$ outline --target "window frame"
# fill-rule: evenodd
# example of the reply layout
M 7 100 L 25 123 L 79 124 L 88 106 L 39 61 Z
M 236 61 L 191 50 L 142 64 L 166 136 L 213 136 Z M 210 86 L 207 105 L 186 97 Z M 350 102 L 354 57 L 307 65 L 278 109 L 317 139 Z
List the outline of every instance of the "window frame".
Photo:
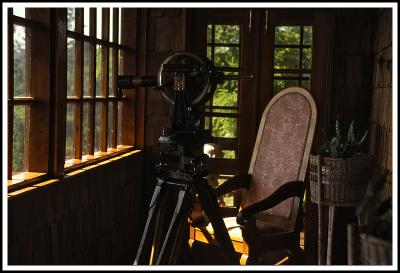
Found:
M 117 96 L 117 89 L 116 80 L 118 73 L 118 52 L 121 50 L 130 50 L 129 47 L 118 43 L 119 39 L 119 14 L 122 9 L 114 8 L 89 8 L 89 36 L 84 34 L 84 8 L 75 8 L 75 30 L 67 30 L 67 39 L 73 39 L 75 46 L 74 65 L 75 63 L 74 86 L 74 96 L 67 96 L 67 105 L 70 104 L 74 105 L 74 116 L 73 121 L 75 130 L 73 136 L 73 159 L 66 159 L 65 166 L 66 170 L 73 169 L 75 165 L 79 165 L 83 162 L 114 153 L 132 147 L 129 145 L 118 147 L 118 104 L 124 99 Z M 83 109 L 86 102 L 88 105 L 89 132 L 88 141 L 88 155 L 82 155 L 83 148 L 82 144 L 83 136 Z M 89 60 L 89 77 L 88 90 L 89 95 L 86 97 L 83 89 L 84 57 L 84 49 L 85 43 L 88 43 L 90 49 Z M 96 152 L 96 113 L 97 107 L 100 107 L 100 149 Z M 112 103 L 112 130 L 111 145 L 109 145 L 108 135 L 109 133 L 109 104 Z M 97 25 L 98 11 L 101 11 L 101 38 L 97 38 Z M 100 87 L 97 91 L 96 82 L 96 68 L 100 65 Z M 113 37 L 110 37 L 110 12 L 114 13 L 112 17 Z M 100 47 L 101 63 L 97 64 L 97 54 L 98 46 Z M 109 72 L 110 57 L 112 60 L 111 80 L 109 77 Z M 113 94 L 109 94 L 110 81 L 112 85 Z M 112 52 L 110 55 L 110 48 Z
M 8 191 L 17 190 L 42 180 L 52 178 L 59 178 L 78 168 L 97 163 L 133 150 L 137 148 L 135 127 L 137 118 L 143 119 L 144 108 L 137 112 L 136 104 L 144 102 L 144 96 L 140 95 L 140 101 L 135 100 L 135 89 L 117 98 L 117 88 L 116 81 L 118 73 L 123 74 L 136 74 L 136 47 L 138 16 L 137 8 L 112 8 L 101 6 L 102 13 L 113 12 L 113 40 L 108 42 L 109 14 L 102 17 L 108 22 L 102 23 L 103 36 L 106 40 L 77 33 L 67 30 L 67 8 L 25 8 L 26 14 L 30 13 L 29 19 L 13 15 L 13 7 L 8 7 L 8 76 L 8 137 L 13 135 L 14 116 L 13 111 L 14 105 L 32 105 L 25 123 L 27 133 L 25 149 L 30 149 L 24 157 L 29 167 L 18 177 L 12 177 L 13 138 L 8 138 Z M 118 109 L 117 100 L 120 104 L 121 140 L 119 146 L 92 159 L 65 166 L 67 91 L 67 41 L 69 37 L 82 41 L 81 45 L 75 46 L 75 51 L 80 60 L 76 59 L 76 66 L 83 66 L 83 51 L 84 41 L 103 45 L 104 55 L 113 54 L 111 80 L 115 96 L 111 97 L 110 101 L 117 102 L 112 106 L 114 111 L 113 120 L 114 134 L 111 141 L 113 146 L 118 145 L 117 134 L 115 128 L 119 122 L 115 113 Z M 29 96 L 14 98 L 14 24 L 30 27 L 32 31 L 26 50 L 30 60 L 25 76 L 29 89 Z M 109 59 L 102 58 L 105 68 L 101 76 L 105 84 L 103 90 L 106 96 L 98 97 L 99 101 L 104 102 L 108 94 L 109 83 L 107 79 L 109 75 L 108 67 L 110 63 Z M 107 124 L 102 126 L 102 149 L 107 151 L 108 123 L 108 111 L 102 110 L 102 115 Z M 75 94 L 83 94 L 80 74 L 75 70 L 77 85 L 80 89 Z M 79 28 L 83 28 L 83 20 L 74 20 Z M 82 154 L 82 147 L 78 147 L 74 154 Z M 95 16 L 90 19 L 95 21 L 93 28 L 95 33 L 96 20 Z M 82 115 L 81 109 L 76 109 L 77 115 Z M 122 35 L 120 44 L 118 44 L 118 35 Z M 83 95 L 72 100 L 78 99 L 84 101 Z M 124 33 L 135 33 L 135 35 L 124 35 Z M 82 131 L 82 124 L 78 124 L 78 128 Z M 122 28 L 118 31 L 118 21 Z M 103 108 L 108 109 L 108 101 Z M 122 51 L 119 58 L 117 50 Z M 109 51 L 111 47 L 119 49 Z M 97 53 L 92 52 L 95 59 Z M 145 51 L 145 46 L 139 50 Z M 143 138 L 141 134 L 137 137 Z M 83 13 L 83 8 L 79 12 Z M 120 61 L 118 66 L 118 57 Z
M 13 175 L 13 145 L 14 141 L 12 137 L 8 141 L 8 186 L 12 186 L 27 181 L 35 181 L 45 177 L 48 171 L 48 160 L 49 156 L 48 149 L 45 144 L 49 142 L 49 130 L 48 126 L 49 116 L 49 108 L 50 86 L 49 82 L 50 72 L 50 50 L 48 42 L 49 32 L 50 15 L 49 11 L 45 9 L 40 11 L 38 9 L 30 8 L 25 8 L 25 17 L 20 17 L 13 14 L 13 8 L 8 8 L 8 135 L 13 137 L 14 117 L 14 106 L 24 106 L 28 108 L 25 112 L 24 139 L 23 172 Z M 15 97 L 14 90 L 14 25 L 25 27 L 25 33 L 25 91 L 24 96 Z M 37 160 L 38 157 L 44 160 Z
M 311 27 L 312 30 L 312 25 L 301 24 L 295 25 L 291 24 L 289 25 L 282 23 L 278 23 L 273 26 L 273 36 L 274 40 L 273 45 L 273 68 L 272 81 L 279 80 L 293 80 L 298 81 L 298 86 L 303 86 L 301 83 L 304 81 L 308 80 L 311 87 L 312 62 L 312 57 L 311 59 L 310 68 L 303 68 L 303 49 L 311 49 L 311 58 L 312 56 L 312 37 L 311 40 L 311 44 L 309 45 L 304 44 L 304 27 Z M 299 57 L 298 68 L 293 69 L 291 68 L 275 68 L 275 49 L 279 48 L 293 48 L 299 50 Z M 287 26 L 295 26 L 300 27 L 300 38 L 299 36 L 300 44 L 275 44 L 276 32 L 276 27 L 285 27 Z M 295 76 L 274 76 L 278 73 L 287 74 L 298 74 Z M 303 74 L 308 74 L 311 76 L 307 77 L 303 76 Z M 275 90 L 273 92 L 274 96 L 276 94 Z

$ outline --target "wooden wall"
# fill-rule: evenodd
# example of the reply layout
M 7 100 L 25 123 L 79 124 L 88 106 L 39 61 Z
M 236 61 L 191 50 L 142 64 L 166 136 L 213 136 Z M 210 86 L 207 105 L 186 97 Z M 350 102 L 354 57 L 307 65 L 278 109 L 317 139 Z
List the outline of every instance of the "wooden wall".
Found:
M 389 9 L 381 9 L 378 14 L 377 28 L 373 51 L 374 57 L 372 89 L 372 106 L 370 118 L 371 126 L 371 136 L 369 152 L 376 156 L 380 169 L 389 171 L 388 180 L 380 196 L 382 200 L 392 195 L 392 142 L 392 117 L 393 113 L 392 104 L 392 11 Z
M 8 265 L 110 265 L 114 264 L 127 265 L 132 264 L 140 236 L 143 223 L 141 200 L 142 174 L 142 152 L 123 157 L 119 157 L 107 164 L 98 164 L 91 168 L 71 174 L 60 180 L 50 180 L 47 185 L 37 185 L 20 194 L 9 196 L 8 207 Z
M 147 23 L 148 27 L 147 42 L 147 67 L 146 71 L 147 75 L 156 75 L 163 60 L 174 52 L 185 50 L 185 40 L 186 10 L 173 8 L 169 9 L 156 8 L 154 9 L 148 9 Z M 158 145 L 157 141 L 164 128 L 172 126 L 170 124 L 173 107 L 164 98 L 159 91 L 148 88 L 146 91 L 146 135 L 145 147 L 148 148 Z
M 322 109 L 322 111 L 332 111 L 331 127 L 326 128 L 332 132 L 337 115 L 340 114 L 347 126 L 354 119 L 357 127 L 362 133 L 368 126 L 371 106 L 372 88 L 373 62 L 373 46 L 376 24 L 376 13 L 377 9 L 357 8 L 347 8 L 345 9 L 336 9 L 335 31 L 332 62 L 334 67 L 332 72 L 333 76 L 332 109 Z
M 185 35 L 186 29 L 186 10 L 177 8 L 153 8 L 151 9 L 139 9 L 139 13 L 143 19 L 142 24 L 146 24 L 146 39 L 143 46 L 146 56 L 145 68 L 141 70 L 144 75 L 157 75 L 160 66 L 166 57 L 177 51 L 184 51 L 186 47 L 186 39 Z M 173 110 L 173 106 L 165 100 L 160 91 L 150 88 L 146 88 L 145 95 L 145 128 L 144 151 L 146 179 L 145 188 L 146 200 L 149 201 L 153 192 L 155 184 L 155 172 L 154 165 L 160 150 L 164 148 L 158 143 L 158 139 L 162 133 L 163 129 L 171 127 L 171 121 Z

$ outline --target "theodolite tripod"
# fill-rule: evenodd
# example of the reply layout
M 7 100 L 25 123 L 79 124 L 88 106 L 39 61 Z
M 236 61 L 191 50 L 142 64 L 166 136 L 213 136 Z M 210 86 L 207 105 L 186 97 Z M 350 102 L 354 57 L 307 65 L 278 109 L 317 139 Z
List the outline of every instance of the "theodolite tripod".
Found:
M 219 242 L 226 256 L 227 263 L 232 264 L 238 264 L 238 259 L 219 211 L 219 206 L 213 190 L 206 179 L 199 175 L 190 175 L 180 171 L 165 171 L 161 177 L 157 177 L 157 182 L 150 204 L 149 212 L 144 231 L 134 263 L 136 265 L 141 264 L 142 252 L 149 235 L 150 227 L 156 216 L 156 228 L 153 241 L 155 247 L 150 258 L 149 264 L 176 264 L 177 257 L 183 236 L 183 229 L 191 212 L 196 194 L 204 211 L 214 228 L 216 240 Z M 170 192 L 177 195 L 177 201 L 163 242 L 157 246 L 161 238 L 162 226 L 161 212 L 163 197 Z
M 182 233 L 197 197 L 200 202 L 202 208 L 212 224 L 216 241 L 220 244 L 228 264 L 239 264 L 239 259 L 236 253 L 219 210 L 219 204 L 212 188 L 205 177 L 208 173 L 206 161 L 209 157 L 204 154 L 202 149 L 204 144 L 213 142 L 210 130 L 203 130 L 200 113 L 197 107 L 211 98 L 218 83 L 222 83 L 227 79 L 252 79 L 252 76 L 224 76 L 223 73 L 217 71 L 212 62 L 204 57 L 186 52 L 178 52 L 167 58 L 161 66 L 157 76 L 118 76 L 118 89 L 143 86 L 152 87 L 161 90 L 163 96 L 175 106 L 170 130 L 165 130 L 159 140 L 160 144 L 167 144 L 173 148 L 170 152 L 162 153 L 160 161 L 157 165 L 157 181 L 153 195 L 150 202 L 148 216 L 135 260 L 133 265 L 144 264 L 176 264 L 183 237 Z M 173 210 L 168 228 L 164 229 L 164 216 L 169 206 L 164 205 L 166 198 L 171 195 L 176 198 L 175 208 L 169 208 Z M 149 239 L 154 221 L 155 221 L 155 230 L 152 242 L 153 244 L 149 262 L 143 260 L 149 256 L 145 249 Z

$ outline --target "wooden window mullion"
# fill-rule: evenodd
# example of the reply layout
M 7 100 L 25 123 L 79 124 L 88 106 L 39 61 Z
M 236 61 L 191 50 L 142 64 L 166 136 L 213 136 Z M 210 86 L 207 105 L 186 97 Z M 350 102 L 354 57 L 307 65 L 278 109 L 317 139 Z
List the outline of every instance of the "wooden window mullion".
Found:
M 27 96 L 33 98 L 33 100 L 25 111 L 27 115 L 26 118 L 26 152 L 25 156 L 26 160 L 26 171 L 33 172 L 47 173 L 48 169 L 49 151 L 48 142 L 49 144 L 49 127 L 50 95 L 50 48 L 49 44 L 50 38 L 49 32 L 50 22 L 50 9 L 44 9 L 30 8 L 26 11 L 29 19 L 41 25 L 41 28 L 33 26 L 27 30 L 26 48 L 27 52 L 26 61 L 27 66 L 26 75 L 26 82 Z
M 64 175 L 65 151 L 66 120 L 67 74 L 67 37 L 66 33 L 67 19 L 67 9 L 63 8 L 61 9 L 49 9 L 52 14 L 50 23 L 52 32 L 50 37 L 52 37 L 50 49 L 53 53 L 53 60 L 51 68 L 53 77 L 51 91 L 53 95 L 53 101 L 51 105 L 51 111 L 50 120 L 52 137 L 50 143 L 51 143 L 50 148 L 51 151 L 49 163 L 49 175 L 56 177 L 60 177 Z
M 114 101 L 112 105 L 113 105 L 113 120 L 112 124 L 113 128 L 113 132 L 111 142 L 111 146 L 116 149 L 118 141 L 117 139 L 118 135 L 118 101 Z M 116 78 L 118 74 L 118 49 L 114 47 L 112 51 L 112 90 L 114 90 L 114 93 L 117 97 L 117 83 Z M 119 18 L 119 13 L 117 7 L 112 10 L 113 14 L 113 23 L 112 21 L 113 33 L 112 42 L 117 43 L 118 43 L 118 34 L 119 24 L 118 26 Z
M 13 151 L 13 124 L 14 108 L 13 104 L 14 92 L 14 23 L 12 19 L 13 9 L 9 8 L 8 11 L 8 61 L 8 119 L 8 138 L 9 136 L 8 143 L 8 179 L 12 179 L 12 173 Z
M 140 111 L 144 105 L 136 105 L 135 109 L 136 95 L 137 92 L 143 92 L 145 88 L 141 87 L 134 90 L 130 90 L 134 92 L 126 92 L 122 105 L 121 113 L 122 135 L 121 144 L 132 146 L 137 143 L 136 136 L 138 133 L 137 128 L 134 126 L 143 120 L 137 121 L 136 110 Z M 124 8 L 121 11 L 121 43 L 135 49 L 136 41 L 136 35 L 140 35 L 134 32 L 132 35 L 127 35 L 128 31 L 129 30 L 136 26 L 136 17 L 131 15 L 136 9 Z M 145 52 L 137 61 L 133 51 L 123 50 L 121 55 L 122 57 L 122 69 L 121 74 L 126 75 L 136 74 L 136 72 L 144 74 L 146 65 L 145 60 Z M 146 32 L 147 28 L 144 24 L 141 30 L 142 37 L 139 45 L 140 49 L 146 48 L 144 44 L 142 48 L 142 43 L 145 43 L 146 39 Z M 145 21 L 147 10 L 143 9 L 140 13 L 144 17 L 138 15 L 138 22 Z M 135 62 L 138 62 L 138 71 L 136 71 Z
M 93 98 L 95 97 L 96 87 L 96 43 L 90 43 L 89 69 L 89 96 Z M 89 102 L 89 137 L 88 142 L 89 148 L 88 146 L 89 155 L 94 155 L 95 133 L 95 101 Z M 90 8 L 90 19 L 89 28 L 90 36 L 95 37 L 96 35 L 96 8 Z
M 303 62 L 303 45 L 304 27 L 302 26 L 300 26 L 300 42 L 299 55 L 300 53 L 299 60 L 299 68 L 301 72 L 303 68 L 302 64 Z M 301 74 L 297 75 L 299 76 L 299 86 L 301 86 Z
M 82 146 L 83 124 L 83 82 L 84 60 L 84 42 L 80 39 L 76 39 L 75 42 L 75 85 L 75 94 L 79 99 L 79 103 L 75 103 L 75 120 L 74 143 L 74 155 L 75 159 L 82 159 Z M 83 8 L 76 8 L 75 11 L 75 31 L 83 34 L 83 27 L 84 23 L 83 18 L 84 11 Z
M 107 46 L 102 46 L 101 52 L 102 56 L 101 61 L 101 93 L 103 97 L 108 98 L 109 88 L 109 50 Z M 101 151 L 103 152 L 107 151 L 108 126 L 108 101 L 102 103 L 101 112 Z M 102 40 L 109 40 L 109 9 L 102 8 Z
M 33 95 L 31 91 L 31 81 L 32 77 L 31 72 L 32 48 L 32 44 L 31 27 L 29 26 L 24 27 L 25 31 L 25 72 L 24 70 L 25 75 L 24 80 L 25 80 L 24 87 L 24 94 L 30 97 Z M 30 104 L 26 104 L 24 113 L 25 115 L 24 121 L 25 119 L 24 130 L 24 154 L 23 159 L 24 171 L 30 171 L 29 160 L 30 156 L 33 152 L 29 149 L 34 145 L 30 145 L 30 133 L 32 128 L 30 119 L 31 117 L 30 111 L 31 109 Z M 26 9 L 26 16 L 27 18 L 31 17 L 31 9 Z

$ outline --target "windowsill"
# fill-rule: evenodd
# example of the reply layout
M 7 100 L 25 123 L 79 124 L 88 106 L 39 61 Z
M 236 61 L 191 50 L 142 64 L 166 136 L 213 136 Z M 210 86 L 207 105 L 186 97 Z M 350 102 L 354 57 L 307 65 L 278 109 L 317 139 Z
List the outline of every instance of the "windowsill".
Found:
M 8 185 L 9 187 L 13 185 L 19 184 L 22 182 L 35 180 L 45 176 L 46 174 L 47 173 L 31 172 L 23 172 L 12 176 L 12 180 L 8 180 Z
M 89 165 L 99 161 L 102 160 L 109 159 L 107 158 L 113 157 L 126 152 L 133 149 L 133 146 L 121 145 L 116 148 L 110 148 L 105 152 L 97 152 L 96 151 L 94 155 L 86 155 L 82 156 L 82 159 L 71 159 L 66 161 L 64 165 L 65 171 L 67 172 L 80 167 Z
M 105 156 L 101 156 L 100 153 L 94 156 L 87 160 L 76 163 L 67 169 L 67 167 L 65 176 L 59 179 L 55 178 L 44 180 L 47 174 L 43 173 L 37 173 L 29 172 L 21 173 L 17 175 L 13 176 L 13 180 L 8 180 L 8 197 L 13 197 L 26 192 L 57 182 L 59 182 L 89 170 L 118 160 L 123 158 L 140 152 L 142 150 L 133 150 L 133 147 L 129 146 L 121 146 L 111 153 L 110 152 L 102 153 Z

